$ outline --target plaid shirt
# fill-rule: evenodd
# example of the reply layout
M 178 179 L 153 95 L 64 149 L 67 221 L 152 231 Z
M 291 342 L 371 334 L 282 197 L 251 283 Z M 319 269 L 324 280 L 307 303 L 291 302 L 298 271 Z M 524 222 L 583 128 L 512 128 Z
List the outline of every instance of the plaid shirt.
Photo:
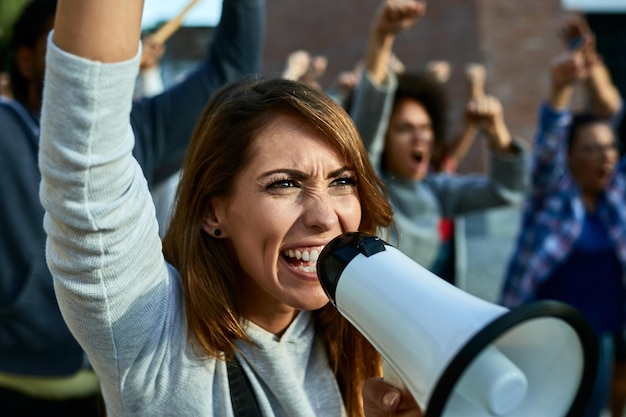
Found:
M 552 275 L 555 270 L 569 255 L 581 233 L 585 214 L 580 189 L 567 168 L 566 136 L 571 120 L 571 113 L 567 111 L 558 112 L 543 104 L 540 110 L 540 124 L 533 149 L 532 172 L 532 190 L 525 202 L 521 227 L 516 249 L 510 261 L 506 273 L 500 303 L 511 308 L 533 301 L 538 286 Z M 607 189 L 598 201 L 597 212 L 606 229 L 613 244 L 618 258 L 626 272 L 626 161 L 622 159 L 616 172 Z

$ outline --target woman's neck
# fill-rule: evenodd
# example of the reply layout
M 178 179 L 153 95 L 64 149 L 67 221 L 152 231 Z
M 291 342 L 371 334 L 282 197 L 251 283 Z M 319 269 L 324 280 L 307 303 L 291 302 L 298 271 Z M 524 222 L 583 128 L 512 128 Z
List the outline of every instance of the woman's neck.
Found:
M 583 192 L 582 194 L 582 198 L 583 204 L 587 212 L 593 212 L 596 210 L 598 199 L 598 193 L 596 192 Z
M 289 326 L 297 316 L 300 310 L 293 310 L 289 313 L 278 312 L 275 314 L 270 316 L 266 314 L 262 315 L 246 314 L 244 312 L 244 317 L 258 326 L 277 336 L 282 336 Z

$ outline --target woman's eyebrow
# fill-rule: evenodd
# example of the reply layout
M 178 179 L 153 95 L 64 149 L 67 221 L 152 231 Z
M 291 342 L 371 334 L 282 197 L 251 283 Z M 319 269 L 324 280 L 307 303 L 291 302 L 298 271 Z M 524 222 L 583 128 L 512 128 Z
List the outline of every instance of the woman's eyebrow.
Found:
M 354 170 L 347 166 L 345 166 L 329 173 L 329 174 L 327 178 L 334 178 L 339 176 L 347 172 L 351 172 Z
M 282 174 L 287 175 L 292 178 L 299 180 L 305 180 L 310 177 L 310 175 L 302 171 L 297 170 L 293 169 L 281 168 L 282 169 L 277 169 L 266 172 L 261 175 L 261 178 L 272 176 L 278 174 Z
M 261 178 L 267 177 L 278 174 L 282 174 L 287 175 L 292 178 L 299 180 L 305 180 L 310 178 L 310 174 L 294 169 L 281 168 L 265 172 L 261 176 Z M 352 172 L 353 170 L 347 166 L 342 167 L 329 173 L 326 179 L 337 177 L 346 172 Z

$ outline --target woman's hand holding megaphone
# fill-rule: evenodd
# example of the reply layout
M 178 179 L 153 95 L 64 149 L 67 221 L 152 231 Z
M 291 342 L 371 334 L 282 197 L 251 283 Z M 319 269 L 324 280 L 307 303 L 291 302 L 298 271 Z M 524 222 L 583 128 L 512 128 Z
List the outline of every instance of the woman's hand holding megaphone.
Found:
M 366 417 L 424 417 L 416 402 L 408 390 L 401 391 L 397 388 L 380 378 L 370 378 L 364 382 L 362 390 L 364 412 Z

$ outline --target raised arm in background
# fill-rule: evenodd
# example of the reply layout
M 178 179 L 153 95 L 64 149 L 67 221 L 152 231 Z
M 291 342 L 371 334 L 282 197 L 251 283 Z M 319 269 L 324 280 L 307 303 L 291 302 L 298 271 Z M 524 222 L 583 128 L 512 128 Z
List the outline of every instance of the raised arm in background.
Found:
M 485 95 L 486 71 L 485 67 L 481 64 L 475 63 L 469 63 L 465 69 L 465 77 L 467 82 L 468 96 L 465 115 L 462 122 L 461 130 L 457 137 L 449 143 L 444 146 L 441 165 L 442 170 L 450 172 L 456 172 L 459 164 L 465 157 L 472 146 L 478 133 L 478 126 L 472 121 L 471 110 L 477 106 L 471 103 L 477 100 L 482 99 Z
M 365 68 L 372 78 L 375 83 L 382 84 L 385 82 L 393 55 L 392 56 L 393 44 L 397 34 L 413 26 L 426 11 L 426 1 L 404 0 L 388 0 L 381 3 L 372 22 L 365 55 Z
M 397 34 L 414 26 L 426 12 L 426 2 L 415 0 L 383 0 L 376 11 L 370 26 L 370 31 L 365 51 L 363 70 L 351 101 L 349 112 L 358 128 L 373 163 L 376 167 L 382 156 L 384 143 L 383 138 L 388 125 L 388 121 L 397 85 L 396 75 L 391 69 L 393 43 Z
M 585 71 L 585 76 L 583 81 L 589 102 L 590 108 L 597 116 L 605 118 L 612 118 L 622 109 L 622 99 L 618 89 L 612 81 L 611 75 L 602 58 L 597 51 L 595 37 L 584 17 L 578 14 L 566 19 L 559 31 L 559 35 L 567 48 L 572 51 L 580 51 L 581 66 Z

